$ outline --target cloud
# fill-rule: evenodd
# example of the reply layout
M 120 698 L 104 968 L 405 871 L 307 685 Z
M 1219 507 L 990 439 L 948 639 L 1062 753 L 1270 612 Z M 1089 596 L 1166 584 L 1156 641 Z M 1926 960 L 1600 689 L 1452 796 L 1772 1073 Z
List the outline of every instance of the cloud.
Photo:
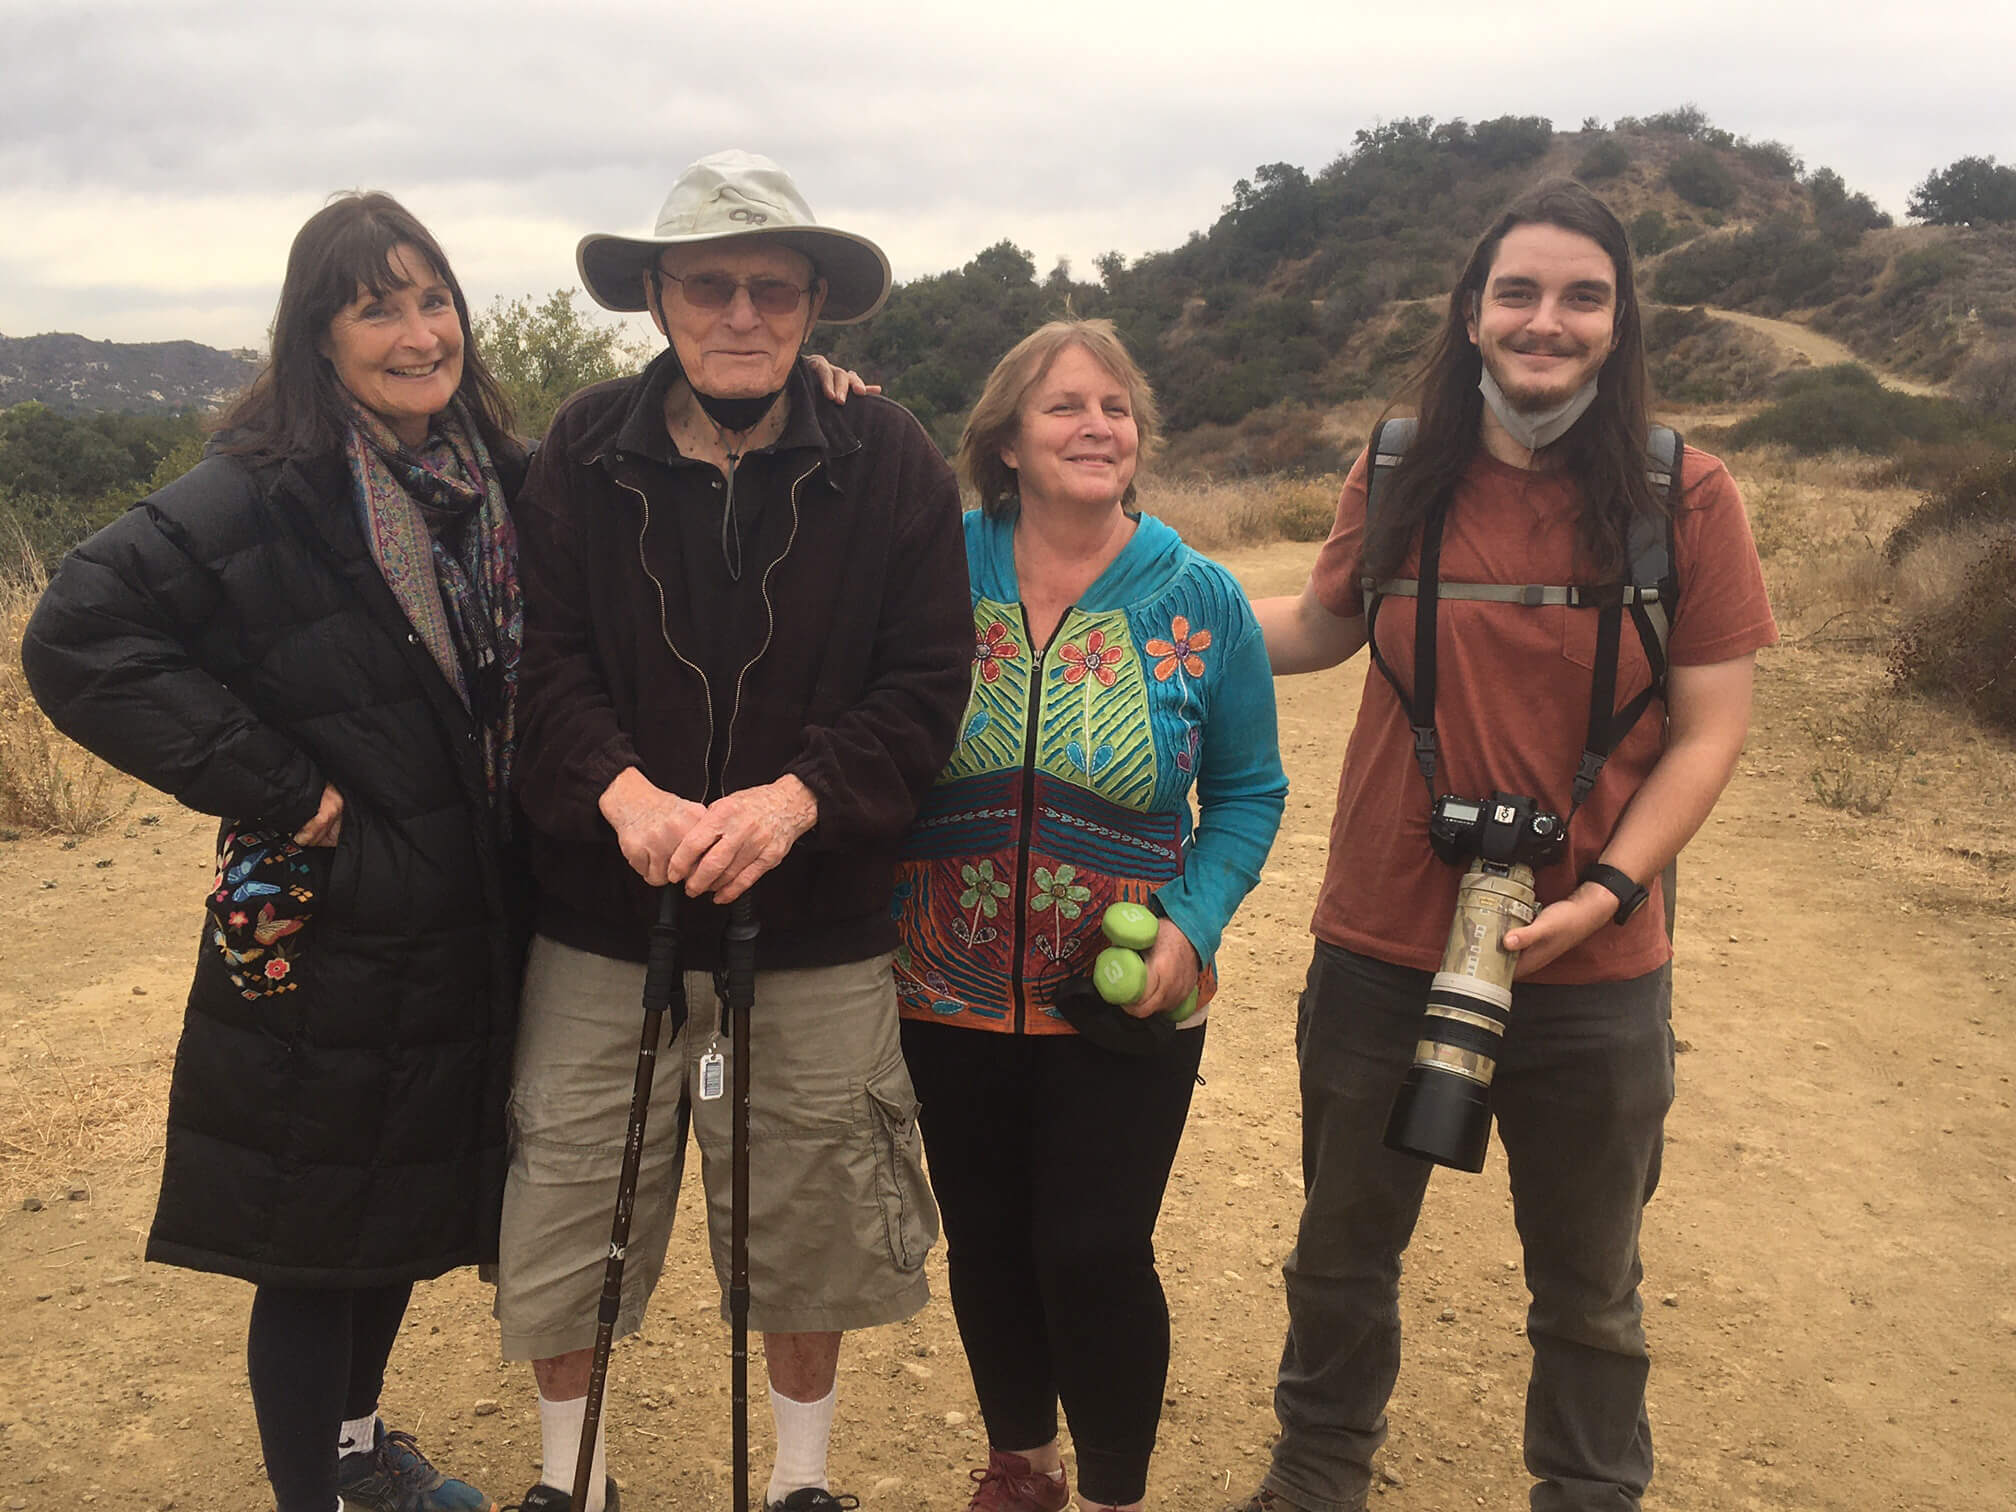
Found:
M 1049 262 L 1171 246 L 1211 224 L 1238 178 L 1273 160 L 1318 170 L 1378 119 L 1541 114 L 1570 129 L 1586 115 L 1646 114 L 1692 99 L 1728 130 L 1788 141 L 1811 165 L 1828 164 L 1897 213 L 1911 184 L 1957 155 L 1995 150 L 2004 133 L 2002 62 L 2016 50 L 2016 7 L 1938 3 L 1913 10 L 1914 45 L 1900 49 L 1889 6 L 1704 0 L 1685 10 L 1578 14 L 1464 0 L 1419 0 L 1396 26 L 1324 2 L 1248 0 L 1237 6 L 1114 0 L 1094 11 L 1039 12 L 950 4 L 770 0 L 758 11 L 595 0 L 566 7 L 448 0 L 408 14 L 272 0 L 19 0 L 6 6 L 11 48 L 0 64 L 0 329 L 27 331 L 63 323 L 118 337 L 197 310 L 213 312 L 181 334 L 232 344 L 259 339 L 293 229 L 335 188 L 380 187 L 399 195 L 443 240 L 472 294 L 539 292 L 573 282 L 572 243 L 583 231 L 642 228 L 681 165 L 718 146 L 743 145 L 785 162 L 823 217 L 878 238 L 904 277 L 946 268 L 1005 236 Z

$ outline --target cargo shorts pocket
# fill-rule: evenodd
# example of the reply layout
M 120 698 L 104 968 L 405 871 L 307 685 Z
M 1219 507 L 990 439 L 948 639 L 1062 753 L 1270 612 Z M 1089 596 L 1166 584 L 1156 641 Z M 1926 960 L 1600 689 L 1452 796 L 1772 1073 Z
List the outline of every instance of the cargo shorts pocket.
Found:
M 939 1232 L 938 1211 L 924 1172 L 917 1118 L 919 1105 L 906 1073 L 900 1066 L 865 1084 L 876 1136 L 876 1191 L 883 1215 L 890 1258 L 901 1272 L 919 1271 Z

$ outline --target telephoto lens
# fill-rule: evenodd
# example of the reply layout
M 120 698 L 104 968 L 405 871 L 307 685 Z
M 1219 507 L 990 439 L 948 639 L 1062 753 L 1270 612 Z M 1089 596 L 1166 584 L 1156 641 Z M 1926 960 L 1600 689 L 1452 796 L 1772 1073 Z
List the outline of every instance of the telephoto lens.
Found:
M 1422 1036 L 1391 1113 L 1384 1138 L 1387 1147 L 1470 1173 L 1483 1170 L 1491 1124 L 1488 1093 L 1510 1012 L 1517 955 L 1504 949 L 1504 934 L 1533 920 L 1536 912 L 1533 869 L 1523 863 L 1502 864 L 1473 859 L 1463 879 L 1441 967 L 1431 984 Z

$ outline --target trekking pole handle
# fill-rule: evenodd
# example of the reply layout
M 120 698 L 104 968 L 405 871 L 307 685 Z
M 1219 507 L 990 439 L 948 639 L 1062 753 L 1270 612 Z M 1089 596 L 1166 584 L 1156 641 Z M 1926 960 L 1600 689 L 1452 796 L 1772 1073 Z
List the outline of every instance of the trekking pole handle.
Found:
M 683 976 L 679 963 L 679 922 L 682 894 L 678 886 L 669 884 L 659 889 L 658 913 L 649 933 L 644 988 L 644 1002 L 664 1005 L 671 1018 L 671 1034 L 676 1036 L 684 1026 L 688 1013 Z
M 731 903 L 726 933 L 725 950 L 730 1006 L 754 1003 L 755 943 L 760 930 L 752 899 L 746 895 Z

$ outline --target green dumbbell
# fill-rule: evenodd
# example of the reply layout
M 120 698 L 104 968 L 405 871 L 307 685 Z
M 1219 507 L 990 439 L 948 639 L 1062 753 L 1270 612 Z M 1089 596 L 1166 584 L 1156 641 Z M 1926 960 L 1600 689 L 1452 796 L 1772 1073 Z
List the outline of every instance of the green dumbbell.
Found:
M 1123 902 L 1110 905 L 1102 915 L 1101 930 L 1112 945 L 1097 956 L 1093 971 L 1094 986 L 1105 1000 L 1120 1007 L 1137 1001 L 1146 988 L 1146 969 L 1139 953 L 1152 947 L 1159 932 L 1159 918 L 1144 905 Z M 1197 1008 L 1197 991 L 1194 986 L 1183 1002 L 1166 1014 L 1173 1022 L 1183 1023 Z
M 1122 902 L 1107 906 L 1101 921 L 1102 932 L 1112 945 L 1138 952 L 1152 948 L 1158 936 L 1159 918 L 1152 910 L 1141 904 Z

